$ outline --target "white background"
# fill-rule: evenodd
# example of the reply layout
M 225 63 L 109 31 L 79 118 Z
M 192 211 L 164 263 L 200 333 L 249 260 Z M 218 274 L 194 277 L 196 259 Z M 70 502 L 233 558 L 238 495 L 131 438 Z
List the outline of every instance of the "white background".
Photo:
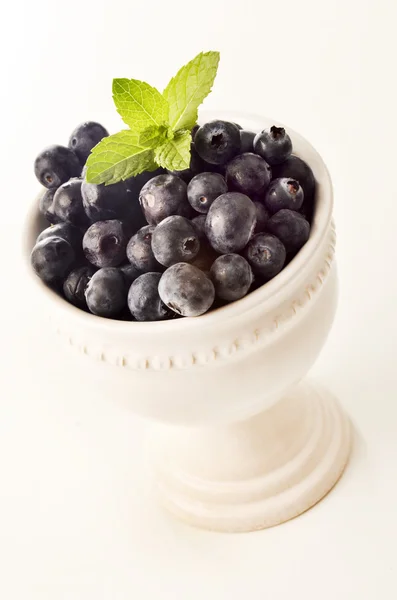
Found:
M 2 6 L 1 60 L 1 118 L 0 353 L 0 597 L 6 600 L 203 600 L 285 600 L 295 598 L 308 600 L 395 599 L 397 595 L 397 357 L 397 178 L 396 0 L 276 0 L 124 1 L 21 1 Z M 78 359 L 58 349 L 29 304 L 29 289 L 20 270 L 20 231 L 25 212 L 38 188 L 31 168 L 36 153 L 49 143 L 66 143 L 72 128 L 84 119 L 98 120 L 114 132 L 121 124 L 110 99 L 112 77 L 140 77 L 161 88 L 178 68 L 203 49 L 220 49 L 222 58 L 216 85 L 206 107 L 225 107 L 270 115 L 301 132 L 317 147 L 331 170 L 335 188 L 341 294 L 337 323 L 312 373 L 337 394 L 355 422 L 358 437 L 352 461 L 341 483 L 318 507 L 296 520 L 275 529 L 247 535 L 217 535 L 190 529 L 164 515 L 153 502 L 142 451 L 143 424 L 86 378 Z

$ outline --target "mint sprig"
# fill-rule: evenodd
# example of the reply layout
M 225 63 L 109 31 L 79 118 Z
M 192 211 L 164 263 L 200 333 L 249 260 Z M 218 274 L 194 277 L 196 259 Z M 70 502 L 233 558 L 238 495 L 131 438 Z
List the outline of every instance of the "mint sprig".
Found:
M 162 94 L 155 88 L 144 82 L 133 79 L 114 79 L 112 88 L 114 101 L 118 112 L 129 129 L 107 137 L 94 147 L 87 161 L 86 180 L 91 183 L 113 184 L 146 171 L 156 170 L 157 166 L 176 171 L 190 168 L 191 130 L 197 122 L 198 107 L 210 92 L 216 76 L 219 60 L 219 52 L 210 51 L 200 54 L 179 70 L 169 83 Z

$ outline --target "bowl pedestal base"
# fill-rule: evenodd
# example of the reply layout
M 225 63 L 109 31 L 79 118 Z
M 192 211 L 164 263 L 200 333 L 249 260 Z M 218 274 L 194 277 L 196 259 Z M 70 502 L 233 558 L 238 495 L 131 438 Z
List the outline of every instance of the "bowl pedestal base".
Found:
M 340 406 L 327 391 L 305 382 L 292 388 L 275 405 L 245 421 L 218 428 L 205 428 L 160 427 L 153 432 L 152 445 L 160 501 L 173 515 L 194 526 L 209 530 L 227 532 L 247 532 L 278 525 L 301 514 L 317 503 L 331 490 L 342 474 L 349 456 L 351 441 L 350 422 Z

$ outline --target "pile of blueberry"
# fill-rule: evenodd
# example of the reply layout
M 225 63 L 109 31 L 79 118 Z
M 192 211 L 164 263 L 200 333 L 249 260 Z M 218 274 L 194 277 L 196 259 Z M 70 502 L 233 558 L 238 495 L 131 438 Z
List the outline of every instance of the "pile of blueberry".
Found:
M 315 181 L 310 167 L 292 152 L 291 139 L 283 128 L 274 126 L 257 134 L 230 122 L 216 120 L 193 129 L 190 168 L 180 172 L 146 172 L 123 182 L 107 186 L 88 183 L 84 178 L 84 165 L 91 150 L 108 133 L 100 124 L 91 122 L 80 125 L 72 133 L 68 147 L 50 146 L 40 153 L 35 162 L 35 174 L 46 189 L 40 200 L 40 211 L 52 225 L 40 233 L 31 255 L 31 263 L 38 276 L 76 306 L 102 317 L 143 321 L 155 321 L 180 316 L 199 316 L 213 308 L 239 299 L 277 275 L 307 241 L 314 209 Z

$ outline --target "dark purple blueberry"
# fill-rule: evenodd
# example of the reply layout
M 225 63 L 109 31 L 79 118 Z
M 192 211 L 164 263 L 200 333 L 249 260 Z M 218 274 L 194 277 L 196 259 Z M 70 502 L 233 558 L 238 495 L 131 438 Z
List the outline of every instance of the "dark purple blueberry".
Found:
M 119 267 L 120 270 L 123 274 L 128 285 L 131 285 L 135 279 L 141 275 L 142 273 L 131 264 L 129 263 L 126 264 Z
M 241 131 L 243 129 L 241 125 L 237 123 L 232 123 Z
M 195 176 L 188 185 L 187 190 L 187 194 L 188 200 L 193 209 L 200 213 L 207 213 L 213 201 L 219 196 L 227 192 L 227 187 L 225 179 L 220 174 L 211 172 L 204 172 Z
M 263 157 L 271 166 L 279 164 L 288 159 L 292 152 L 292 143 L 290 138 L 283 127 L 272 126 L 268 129 L 264 130 L 256 135 L 254 142 L 254 152 Z
M 267 223 L 270 217 L 269 213 L 262 202 L 258 200 L 255 200 L 254 203 L 256 211 L 256 222 L 255 233 L 259 233 L 265 231 Z
M 314 210 L 315 190 L 316 182 L 312 170 L 303 160 L 296 156 L 292 155 L 283 163 L 273 168 L 273 177 L 277 178 L 281 178 L 285 177 L 297 180 L 303 189 L 304 195 L 304 201 L 301 210 L 310 222 Z
M 139 186 L 134 178 L 109 185 L 99 184 L 94 184 L 83 181 L 81 189 L 84 209 L 89 219 L 93 222 L 107 220 L 118 219 L 127 222 L 131 230 L 131 235 L 146 223 L 138 200 L 139 192 Z
M 214 302 L 215 292 L 213 284 L 209 278 L 199 269 L 187 263 L 179 263 L 172 266 L 165 271 L 161 277 L 158 289 L 161 299 L 171 310 L 180 315 L 188 317 L 193 317 L 201 315 L 208 311 Z
M 265 160 L 256 154 L 252 153 L 246 153 L 238 156 L 228 163 L 226 170 L 226 180 L 229 190 L 243 193 L 249 196 L 253 196 L 257 195 L 262 196 L 268 187 L 272 176 L 270 167 Z
M 294 211 L 287 209 L 282 209 L 270 218 L 267 224 L 267 230 L 279 238 L 284 245 L 287 251 L 293 253 L 297 251 L 305 244 L 309 237 L 310 233 L 310 224 L 302 215 Z
M 72 267 L 75 257 L 75 253 L 71 245 L 64 239 L 55 236 L 51 236 L 42 240 L 35 245 L 31 254 L 31 264 L 37 275 L 45 282 L 51 283 L 64 278 Z
M 74 249 L 76 251 L 81 249 L 83 234 L 81 230 L 74 226 L 68 223 L 60 223 L 51 226 L 43 230 L 39 235 L 36 242 L 37 243 L 41 241 L 50 237 L 59 237 L 69 242 Z
M 197 132 L 195 138 L 195 147 L 200 157 L 207 162 L 211 164 L 220 165 L 225 164 L 240 152 L 241 146 L 239 128 L 233 123 L 219 120 L 215 120 L 202 125 Z
M 210 245 L 206 239 L 203 239 L 200 243 L 200 249 L 197 255 L 194 259 L 190 264 L 191 264 L 198 268 L 205 273 L 209 275 L 210 268 L 219 255 Z
M 155 177 L 148 181 L 143 187 L 138 197 L 147 221 L 151 225 L 156 225 L 169 216 L 174 215 L 189 216 L 191 208 L 187 201 L 187 186 L 185 182 L 177 176 L 169 174 L 163 174 Z
M 52 224 L 55 224 L 59 222 L 59 220 L 53 211 L 53 200 L 55 192 L 57 191 L 55 187 L 51 189 L 47 189 L 44 194 L 40 197 L 39 206 L 40 213 Z
M 200 241 L 206 237 L 205 228 L 206 218 L 207 218 L 206 214 L 200 214 L 192 219 L 191 222 L 195 229 Z
M 157 321 L 166 319 L 171 317 L 172 313 L 162 301 L 159 295 L 158 288 L 161 274 L 157 272 L 148 272 L 139 276 L 132 284 L 128 293 L 128 307 L 133 317 L 138 321 Z
M 254 273 L 268 280 L 278 274 L 282 269 L 285 263 L 286 257 L 286 249 L 280 240 L 273 235 L 266 233 L 257 233 L 250 241 L 245 249 L 244 254 Z
M 119 269 L 111 267 L 99 269 L 91 278 L 86 288 L 85 295 L 86 300 L 89 311 L 98 316 L 107 317 L 115 317 L 121 314 L 127 303 L 127 294 L 128 288 L 123 274 Z
M 66 298 L 69 302 L 80 308 L 85 309 L 87 308 L 85 294 L 86 288 L 91 278 L 95 272 L 95 268 L 91 266 L 83 266 L 71 271 L 65 280 L 63 286 L 63 291 Z
M 130 263 L 138 270 L 142 273 L 155 272 L 160 272 L 163 270 L 161 266 L 157 261 L 154 256 L 151 245 L 152 241 L 152 235 L 156 227 L 148 225 L 140 229 L 136 234 L 132 236 L 127 245 L 127 257 Z
M 266 193 L 264 200 L 264 204 L 272 215 L 282 209 L 289 209 L 297 211 L 301 208 L 304 198 L 303 190 L 298 181 L 288 178 L 279 178 L 272 181 Z
M 115 267 L 126 261 L 126 246 L 128 240 L 122 223 L 118 220 L 108 220 L 106 221 L 99 221 L 91 225 L 87 230 L 83 238 L 83 251 L 88 261 L 99 268 L 106 267 Z
M 173 215 L 163 220 L 155 229 L 152 235 L 152 248 L 154 256 L 160 264 L 167 267 L 180 262 L 189 262 L 195 258 L 199 251 L 200 247 L 199 238 L 195 229 L 191 222 L 183 216 Z
M 206 232 L 209 242 L 216 251 L 223 254 L 239 252 L 246 246 L 254 231 L 256 224 L 256 211 L 254 203 L 247 196 L 237 192 L 229 192 L 218 197 L 211 206 L 206 221 Z
M 194 139 L 197 132 L 200 126 L 197 124 L 192 128 L 191 132 L 192 140 L 194 143 Z
M 187 185 L 194 176 L 201 172 L 206 170 L 206 163 L 200 157 L 195 149 L 193 142 L 191 145 L 191 155 L 190 164 L 189 168 L 181 171 L 168 171 L 169 174 L 177 176 L 183 180 Z
M 57 188 L 63 183 L 74 177 L 78 177 L 81 172 L 81 165 L 75 153 L 68 148 L 58 145 L 53 145 L 44 149 L 37 157 L 34 164 L 35 175 L 42 185 L 49 189 L 53 188 Z
M 52 210 L 59 222 L 68 222 L 78 227 L 88 226 L 89 222 L 83 206 L 82 195 L 81 191 L 82 185 L 82 180 L 78 178 L 74 178 L 63 184 L 59 187 L 55 193 L 52 205 Z
M 245 296 L 249 290 L 253 280 L 252 270 L 246 259 L 237 254 L 226 254 L 217 258 L 212 265 L 210 271 L 210 276 L 215 288 L 215 292 L 218 297 L 229 302 L 237 300 Z
M 92 149 L 105 137 L 109 135 L 108 131 L 101 125 L 95 122 L 84 122 L 75 128 L 70 137 L 68 147 L 73 150 L 79 159 L 82 165 L 84 165 Z
M 242 129 L 240 132 L 240 137 L 241 147 L 240 152 L 243 153 L 252 152 L 254 151 L 253 147 L 254 139 L 256 135 L 256 133 L 251 131 Z

